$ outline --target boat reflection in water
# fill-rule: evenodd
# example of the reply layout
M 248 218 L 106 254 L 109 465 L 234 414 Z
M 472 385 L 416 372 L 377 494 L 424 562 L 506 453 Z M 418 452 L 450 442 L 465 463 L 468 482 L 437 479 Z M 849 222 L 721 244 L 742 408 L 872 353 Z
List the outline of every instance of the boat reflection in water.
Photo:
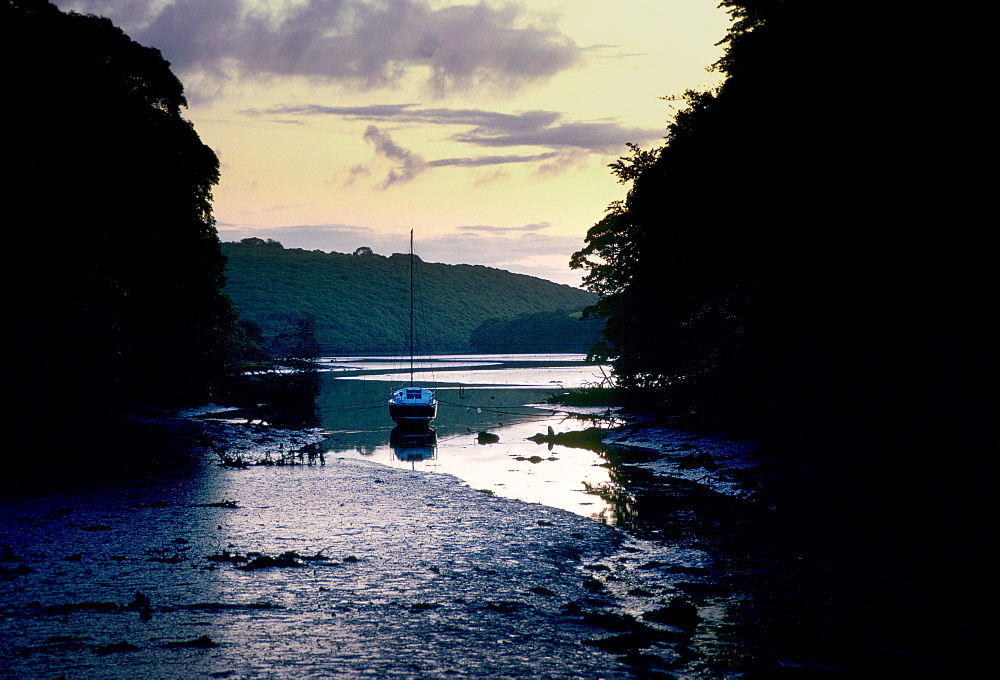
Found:
M 390 432 L 390 444 L 396 459 L 407 462 L 414 462 L 431 460 L 436 458 L 437 448 L 437 439 L 436 432 L 432 427 L 422 432 L 413 432 L 403 428 L 397 427 Z

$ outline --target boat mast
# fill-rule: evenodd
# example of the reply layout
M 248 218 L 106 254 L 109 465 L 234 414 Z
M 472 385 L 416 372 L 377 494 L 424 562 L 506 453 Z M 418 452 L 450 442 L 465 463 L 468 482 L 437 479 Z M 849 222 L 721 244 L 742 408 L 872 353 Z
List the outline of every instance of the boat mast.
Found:
M 412 385 L 414 378 L 414 297 L 413 285 L 414 267 L 413 242 L 413 228 L 410 232 L 409 283 L 409 305 L 410 309 L 409 316 L 409 343 L 410 365 L 410 382 Z

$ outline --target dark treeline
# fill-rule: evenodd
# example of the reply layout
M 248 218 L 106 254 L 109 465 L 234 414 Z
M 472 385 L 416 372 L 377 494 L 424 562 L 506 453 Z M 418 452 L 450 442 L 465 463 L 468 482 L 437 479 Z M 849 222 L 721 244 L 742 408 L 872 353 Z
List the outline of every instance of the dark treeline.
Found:
M 603 322 L 594 318 L 582 319 L 582 312 L 569 312 L 564 309 L 520 315 L 512 318 L 494 318 L 486 321 L 473 331 L 469 339 L 470 348 L 477 353 L 525 353 L 570 352 L 588 354 L 600 342 Z
M 739 428 L 771 443 L 778 463 L 771 501 L 802 524 L 803 534 L 833 550 L 888 558 L 885 578 L 911 586 L 937 567 L 950 586 L 967 585 L 990 534 L 981 512 L 992 476 L 993 360 L 991 266 L 984 225 L 987 191 L 981 156 L 987 133 L 974 87 L 985 69 L 979 32 L 968 22 L 955 21 L 950 10 L 929 15 L 904 9 L 771 0 L 723 0 L 734 19 L 718 68 L 728 77 L 717 91 L 688 94 L 660 149 L 634 152 L 611 167 L 628 191 L 589 232 L 572 264 L 589 271 L 587 287 L 604 295 L 595 311 L 607 319 L 606 337 L 619 381 L 641 400 L 727 428 Z
M 265 347 L 290 324 L 308 318 L 315 324 L 317 346 L 325 353 L 407 353 L 409 336 L 409 254 L 395 254 L 385 257 L 361 247 L 353 254 L 284 248 L 279 242 L 247 239 L 239 243 L 223 243 L 223 251 L 227 258 L 227 290 L 237 304 L 242 319 L 259 327 Z M 554 310 L 579 310 L 595 301 L 595 294 L 545 280 L 481 266 L 436 264 L 421 261 L 417 258 L 414 279 L 415 343 L 418 353 L 470 351 L 470 335 L 488 320 Z M 568 351 L 565 334 L 548 339 L 536 338 L 534 351 L 543 344 L 551 351 Z M 517 351 L 512 336 L 495 338 L 497 351 Z M 576 322 L 581 330 L 587 325 Z
M 70 434 L 83 447 L 88 430 L 104 419 L 140 405 L 166 405 L 203 397 L 207 388 L 225 369 L 235 336 L 236 310 L 222 290 L 224 263 L 211 211 L 212 188 L 219 178 L 219 161 L 180 113 L 186 105 L 182 86 L 158 51 L 137 44 L 105 18 L 63 13 L 43 0 L 13 0 L 0 6 L 5 98 L 4 182 L 8 256 L 25 256 L 23 263 L 8 262 L 7 369 L 18 437 L 40 449 L 48 442 L 65 450 Z

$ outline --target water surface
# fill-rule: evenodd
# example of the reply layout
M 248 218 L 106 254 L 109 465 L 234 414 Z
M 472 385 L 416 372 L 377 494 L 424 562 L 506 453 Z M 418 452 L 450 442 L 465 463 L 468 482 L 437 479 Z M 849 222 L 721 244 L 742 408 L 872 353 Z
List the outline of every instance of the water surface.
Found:
M 573 431 L 591 427 L 611 427 L 618 422 L 607 408 L 569 410 L 546 401 L 568 390 L 602 382 L 607 374 L 607 367 L 586 363 L 582 354 L 539 354 L 531 355 L 449 355 L 416 357 L 413 363 L 413 381 L 435 389 L 439 400 L 439 414 L 433 425 L 437 437 L 420 447 L 394 446 L 390 439 L 394 423 L 388 418 L 387 402 L 390 392 L 411 380 L 409 357 L 329 357 L 321 360 L 322 382 L 317 403 L 321 425 L 329 434 L 323 446 L 330 456 L 368 459 L 389 466 L 455 475 L 474 488 L 504 496 L 564 509 L 613 524 L 609 503 L 588 490 L 613 484 L 601 451 L 535 443 L 527 438 L 540 433 Z

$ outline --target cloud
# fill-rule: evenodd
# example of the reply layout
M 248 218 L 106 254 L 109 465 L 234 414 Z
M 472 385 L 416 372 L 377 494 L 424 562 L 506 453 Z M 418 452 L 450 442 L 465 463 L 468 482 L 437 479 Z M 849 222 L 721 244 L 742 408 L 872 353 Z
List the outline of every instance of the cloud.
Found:
M 427 162 L 419 155 L 396 144 L 388 133 L 383 132 L 373 125 L 369 125 L 363 136 L 364 140 L 374 147 L 376 154 L 396 163 L 394 167 L 389 170 L 387 176 L 376 186 L 380 190 L 385 190 L 396 184 L 408 182 L 426 170 L 428 166 Z M 359 167 L 355 167 L 352 173 L 353 177 L 361 174 Z
M 450 136 L 451 140 L 482 147 L 537 146 L 553 150 L 534 154 L 501 154 L 455 157 L 427 160 L 418 154 L 395 143 L 389 134 L 370 123 L 362 137 L 375 148 L 376 154 L 395 163 L 377 187 L 380 191 L 410 181 L 430 168 L 454 167 L 473 168 L 535 163 L 537 176 L 549 177 L 561 174 L 573 168 L 585 167 L 590 154 L 622 154 L 628 142 L 640 144 L 661 139 L 664 131 L 623 126 L 613 120 L 591 123 L 562 123 L 558 112 L 536 110 L 517 113 L 507 113 L 477 109 L 421 108 L 413 104 L 392 104 L 339 107 L 316 105 L 281 106 L 262 110 L 252 109 L 242 112 L 252 117 L 313 116 L 331 116 L 353 120 L 415 125 L 466 126 L 466 131 Z M 353 184 L 359 176 L 373 172 L 369 166 L 361 165 L 349 169 L 346 185 Z
M 553 235 L 541 233 L 547 225 L 543 223 L 511 228 L 480 225 L 460 228 L 459 232 L 420 240 L 418 253 L 427 262 L 464 263 L 473 263 L 537 277 L 579 287 L 583 275 L 568 268 L 569 257 L 581 247 L 579 237 Z
M 542 161 L 552 159 L 560 155 L 554 151 L 540 154 L 524 155 L 486 156 L 442 159 L 430 161 L 429 165 L 433 167 L 445 167 L 449 166 L 468 167 L 478 167 L 516 163 L 526 163 Z
M 451 136 L 450 140 L 474 146 L 492 148 L 523 146 L 541 147 L 563 152 L 559 160 L 562 165 L 579 161 L 580 155 L 568 153 L 576 148 L 594 154 L 608 155 L 624 153 L 626 143 L 645 144 L 660 142 L 665 130 L 626 126 L 614 120 L 564 122 L 560 113 L 554 111 L 534 110 L 512 113 L 478 109 L 422 108 L 415 104 L 393 104 L 340 107 L 313 105 L 285 106 L 259 110 L 244 110 L 244 114 L 252 116 L 331 116 L 354 120 L 447 126 L 460 126 L 466 129 Z M 489 156 L 478 165 L 496 164 L 506 157 L 510 163 L 549 160 L 556 158 L 552 153 L 533 156 Z M 439 161 L 431 161 L 431 165 L 474 165 L 474 158 L 462 163 L 454 159 L 443 159 Z
M 300 76 L 330 80 L 362 90 L 389 86 L 416 72 L 434 96 L 482 88 L 510 92 L 549 78 L 580 63 L 584 51 L 558 30 L 550 18 L 530 14 L 523 5 L 512 3 L 480 3 L 437 7 L 426 0 L 394 0 L 378 3 L 361 0 L 310 0 L 262 3 L 249 0 L 174 0 L 55 0 L 60 9 L 107 15 L 140 43 L 158 48 L 179 72 L 210 74 L 220 81 L 230 77 L 275 77 Z
M 465 231 L 491 233 L 531 232 L 537 232 L 551 227 L 550 223 L 544 222 L 512 227 L 503 227 L 484 225 L 471 225 L 458 227 L 458 231 Z
M 475 134 L 499 134 L 505 131 L 522 130 L 542 130 L 557 124 L 562 114 L 553 111 L 537 110 L 509 113 L 477 109 L 423 108 L 414 103 L 337 107 L 312 104 L 274 107 L 262 110 L 253 109 L 243 110 L 244 114 L 257 117 L 264 116 L 331 116 L 354 120 L 470 127 Z
M 612 121 L 602 122 L 582 122 L 562 123 L 542 128 L 528 128 L 499 130 L 482 128 L 454 136 L 452 140 L 484 147 L 539 146 L 551 148 L 566 148 L 573 147 L 600 154 L 620 153 L 627 141 L 639 144 L 663 138 L 664 134 L 662 130 L 628 127 Z
M 536 174 L 543 177 L 553 177 L 565 173 L 574 168 L 586 168 L 589 156 L 588 151 L 581 149 L 573 148 L 569 148 L 554 154 L 553 158 L 541 164 L 536 170 Z

